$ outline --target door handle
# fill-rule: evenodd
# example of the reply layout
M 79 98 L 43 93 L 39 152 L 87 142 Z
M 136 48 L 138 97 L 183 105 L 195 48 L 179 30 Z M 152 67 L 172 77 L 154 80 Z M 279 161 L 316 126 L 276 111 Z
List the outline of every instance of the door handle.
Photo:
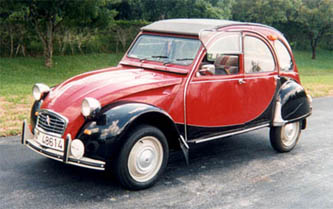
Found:
M 243 84 L 247 82 L 243 79 L 240 79 L 238 80 L 239 84 Z

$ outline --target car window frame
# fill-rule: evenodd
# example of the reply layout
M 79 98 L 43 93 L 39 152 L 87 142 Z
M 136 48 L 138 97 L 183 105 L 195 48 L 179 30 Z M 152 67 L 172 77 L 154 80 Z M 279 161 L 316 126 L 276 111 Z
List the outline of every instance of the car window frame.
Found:
M 243 50 L 242 55 L 243 53 L 243 71 L 244 75 L 263 74 L 268 74 L 276 72 L 280 71 L 279 70 L 277 63 L 277 58 L 275 52 L 275 48 L 273 48 L 272 44 L 271 44 L 264 38 L 263 38 L 261 34 L 259 34 L 252 32 L 245 31 L 242 36 L 242 40 Z M 274 69 L 270 71 L 255 72 L 247 73 L 245 70 L 245 47 L 246 49 L 245 42 L 245 38 L 249 36 L 255 38 L 263 42 L 269 50 L 272 56 L 274 64 Z
M 153 62 L 160 63 L 164 65 L 174 65 L 186 67 L 192 66 L 195 62 L 200 51 L 203 46 L 201 41 L 199 39 L 192 37 L 185 37 L 176 35 L 168 34 L 160 34 L 144 33 L 140 33 L 135 39 L 129 48 L 126 53 L 126 57 L 130 59 L 139 59 L 140 61 L 142 60 L 146 60 L 149 62 Z M 191 63 L 187 64 L 176 63 L 170 62 L 165 63 L 161 60 L 153 59 L 144 59 L 137 57 L 129 56 L 130 52 L 132 51 L 136 44 L 136 43 L 142 36 L 146 36 L 163 37 L 167 37 L 180 39 L 197 40 L 201 43 L 201 47 L 200 45 Z
M 279 67 L 279 71 L 282 72 L 288 73 L 289 72 L 293 72 L 294 70 L 295 64 L 292 54 L 290 50 L 289 45 L 285 44 L 286 43 L 282 40 L 280 39 L 276 39 L 278 40 L 275 40 L 273 44 L 276 54 Z M 290 68 L 287 70 L 282 70 L 280 64 L 279 54 L 277 49 L 276 47 L 276 43 L 279 42 L 280 42 L 285 49 L 287 51 L 290 58 L 292 64 Z
M 244 48 L 242 35 L 243 35 L 241 31 L 222 31 L 220 32 L 215 32 L 215 33 L 209 40 L 206 44 L 202 43 L 203 46 L 205 50 L 205 52 L 202 58 L 201 57 L 199 63 L 200 63 L 195 71 L 194 79 L 204 80 L 208 80 L 210 79 L 214 80 L 218 80 L 225 77 L 232 77 L 230 78 L 242 76 L 243 72 L 243 62 L 242 64 L 243 56 L 243 48 Z M 222 55 L 237 56 L 238 58 L 238 73 L 234 74 L 222 74 L 206 75 L 202 75 L 198 76 L 200 69 L 201 64 L 203 61 L 208 55 L 209 48 L 211 48 L 218 41 L 222 39 L 224 35 L 228 35 L 230 36 L 234 35 L 238 35 L 239 41 L 238 39 L 239 46 L 239 50 L 231 51 L 226 51 L 220 54 Z M 214 65 L 215 60 L 214 62 L 210 61 Z

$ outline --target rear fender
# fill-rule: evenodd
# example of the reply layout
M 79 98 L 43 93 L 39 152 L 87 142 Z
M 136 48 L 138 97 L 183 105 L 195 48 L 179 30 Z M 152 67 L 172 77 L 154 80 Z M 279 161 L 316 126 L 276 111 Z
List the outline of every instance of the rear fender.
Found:
M 296 121 L 300 121 L 304 119 L 310 115 L 312 111 L 312 101 L 311 96 L 307 95 L 303 87 L 295 81 L 291 79 L 287 79 L 281 86 L 277 96 L 277 101 L 276 101 L 274 117 L 273 122 L 273 126 L 281 126 L 287 123 Z

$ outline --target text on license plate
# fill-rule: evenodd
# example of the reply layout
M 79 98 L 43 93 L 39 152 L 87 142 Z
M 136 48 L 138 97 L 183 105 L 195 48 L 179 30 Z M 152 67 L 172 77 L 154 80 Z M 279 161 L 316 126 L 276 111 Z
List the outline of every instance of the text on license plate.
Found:
M 64 150 L 64 140 L 61 138 L 48 135 L 41 132 L 36 129 L 35 130 L 35 139 L 42 145 L 46 147 L 52 148 L 57 150 L 62 151 Z

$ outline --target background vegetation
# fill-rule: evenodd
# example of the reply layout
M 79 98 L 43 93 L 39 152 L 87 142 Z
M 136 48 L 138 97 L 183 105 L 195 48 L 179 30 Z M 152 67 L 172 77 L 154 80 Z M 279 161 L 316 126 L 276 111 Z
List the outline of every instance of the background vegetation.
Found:
M 170 18 L 208 18 L 227 19 L 268 24 L 277 28 L 285 34 L 294 49 L 312 49 L 312 59 L 316 59 L 316 50 L 318 46 L 333 51 L 333 0 L 206 0 L 81 0 L 77 1 L 71 0 L 0 0 L 0 56 L 30 56 L 43 55 L 45 65 L 52 68 L 53 54 L 59 55 L 116 52 L 125 50 L 140 28 L 152 21 Z
M 333 0 L 187 0 L 0 0 L 0 136 L 19 134 L 22 120 L 29 117 L 32 102 L 31 89 L 32 85 L 37 82 L 42 82 L 52 86 L 74 75 L 90 70 L 116 65 L 124 52 L 142 26 L 157 20 L 172 18 L 207 18 L 226 19 L 267 24 L 276 28 L 284 34 L 292 46 L 303 84 L 307 90 L 313 96 L 320 96 L 333 95 Z

